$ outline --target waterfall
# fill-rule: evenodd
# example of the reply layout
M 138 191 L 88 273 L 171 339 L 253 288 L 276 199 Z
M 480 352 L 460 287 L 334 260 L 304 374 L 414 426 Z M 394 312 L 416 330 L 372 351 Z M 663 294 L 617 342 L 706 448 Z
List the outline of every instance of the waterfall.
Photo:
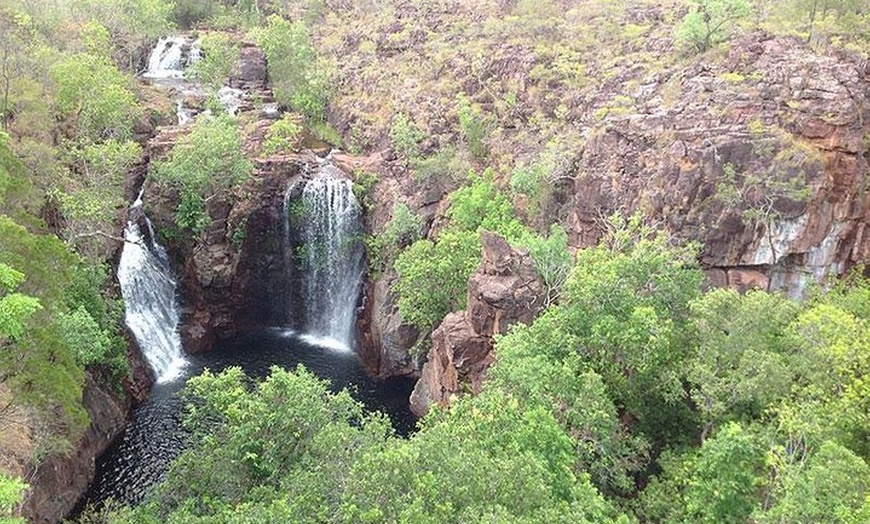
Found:
M 177 37 L 167 37 L 160 39 L 150 55 L 148 63 L 148 69 L 142 76 L 153 79 L 179 79 L 183 77 L 184 59 L 184 46 L 188 45 L 188 40 L 184 37 Z
M 302 273 L 302 293 L 304 304 L 304 324 L 307 335 L 302 337 L 312 343 L 340 350 L 348 350 L 353 346 L 356 311 L 364 268 L 364 259 L 362 239 L 361 210 L 352 191 L 352 185 L 338 168 L 326 164 L 306 183 L 300 198 L 292 199 L 289 192 L 284 202 L 288 223 L 294 222 L 293 215 L 301 216 L 298 232 L 301 243 L 294 254 L 301 263 Z M 285 230 L 288 247 L 292 227 L 288 226 Z
M 158 382 L 167 382 L 179 377 L 186 363 L 182 353 L 180 338 L 177 332 L 179 317 L 175 296 L 176 284 L 170 274 L 165 251 L 154 239 L 152 226 L 145 216 L 151 237 L 146 239 L 135 222 L 129 222 L 124 234 L 125 240 L 118 270 L 118 276 L 125 305 L 125 322 L 132 332 L 150 366 L 155 373 Z M 134 209 L 141 205 L 141 196 L 134 205 Z

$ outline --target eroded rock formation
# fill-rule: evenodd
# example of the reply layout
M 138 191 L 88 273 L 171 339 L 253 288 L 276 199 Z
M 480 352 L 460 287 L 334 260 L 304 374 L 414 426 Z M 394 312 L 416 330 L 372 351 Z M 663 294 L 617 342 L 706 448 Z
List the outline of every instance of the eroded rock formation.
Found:
M 870 134 L 870 82 L 866 63 L 845 54 L 816 54 L 794 39 L 774 38 L 760 31 L 733 42 L 727 59 L 715 65 L 700 61 L 684 70 L 670 70 L 643 81 L 634 94 L 636 113 L 605 119 L 603 125 L 587 130 L 584 149 L 577 154 L 576 169 L 565 214 L 575 243 L 579 248 L 596 244 L 602 234 L 602 218 L 617 210 L 626 213 L 639 211 L 680 238 L 701 241 L 703 248 L 701 259 L 715 285 L 777 289 L 800 295 L 808 283 L 839 274 L 867 258 L 870 242 L 867 237 L 868 202 L 865 190 L 868 168 L 867 138 Z
M 420 417 L 429 411 L 431 404 L 444 405 L 455 395 L 467 390 L 476 392 L 480 390 L 485 371 L 492 362 L 493 335 L 505 333 L 511 325 L 518 323 L 530 323 L 543 306 L 546 290 L 535 274 L 534 262 L 526 251 L 512 248 L 503 238 L 493 233 L 482 232 L 482 263 L 469 279 L 466 310 L 448 314 L 432 335 L 432 346 L 418 382 L 411 396 L 411 410 Z

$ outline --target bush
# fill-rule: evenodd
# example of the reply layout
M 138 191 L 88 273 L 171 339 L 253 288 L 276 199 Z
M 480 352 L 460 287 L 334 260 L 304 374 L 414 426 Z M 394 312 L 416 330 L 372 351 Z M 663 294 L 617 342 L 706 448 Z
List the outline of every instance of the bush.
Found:
M 314 120 L 324 120 L 329 91 L 329 66 L 322 60 L 318 59 L 316 52 L 311 43 L 307 26 L 302 22 L 289 22 L 276 15 L 268 17 L 267 26 L 255 31 L 255 38 L 266 54 L 269 73 L 275 95 L 279 102 L 288 106 Z
M 677 39 L 687 43 L 697 52 L 703 52 L 709 49 L 714 45 L 726 39 L 727 34 L 738 21 L 749 16 L 752 11 L 752 6 L 748 0 L 696 0 L 696 7 L 685 16 L 676 31 Z
M 394 205 L 390 221 L 381 234 L 367 238 L 366 243 L 370 268 L 377 272 L 392 264 L 399 251 L 417 240 L 421 237 L 423 225 L 420 217 L 410 210 L 406 204 L 399 202 Z
M 176 144 L 168 158 L 154 163 L 153 174 L 158 182 L 171 185 L 180 191 L 180 202 L 176 209 L 176 221 L 179 226 L 196 234 L 202 233 L 211 221 L 205 205 L 206 201 L 228 193 L 250 177 L 253 165 L 242 153 L 242 139 L 235 119 L 227 114 L 216 117 L 200 116 L 189 134 Z
M 455 191 L 449 196 L 450 204 L 447 215 L 450 219 L 451 228 L 457 228 L 464 231 L 473 231 L 486 230 L 499 233 L 509 240 L 515 240 L 525 234 L 526 229 L 516 217 L 510 200 L 495 185 L 492 179 L 492 171 L 486 170 L 481 177 L 473 173 L 469 175 L 470 184 Z
M 395 152 L 402 156 L 408 160 L 414 160 L 418 158 L 420 154 L 419 142 L 425 138 L 424 132 L 418 127 L 414 123 L 405 113 L 400 113 L 395 116 L 394 121 L 389 133 Z
M 290 113 L 285 113 L 280 120 L 278 120 L 270 126 L 266 134 L 262 149 L 262 153 L 266 155 L 271 155 L 279 153 L 289 153 L 293 152 L 302 133 L 302 126 L 297 115 Z
M 485 141 L 489 133 L 489 123 L 483 114 L 482 110 L 479 105 L 472 103 L 466 94 L 459 94 L 456 99 L 461 135 L 466 142 L 473 157 L 479 160 L 485 159 L 488 153 L 488 149 Z
M 427 240 L 418 240 L 397 257 L 395 267 L 399 277 L 395 285 L 395 291 L 399 294 L 398 306 L 403 320 L 422 329 L 433 329 L 447 313 L 465 308 L 467 280 L 480 261 L 480 240 L 477 232 L 454 230 L 447 230 L 434 242 Z
M 230 36 L 220 33 L 208 33 L 200 39 L 203 52 L 203 58 L 197 62 L 186 73 L 198 79 L 203 83 L 215 89 L 220 88 L 228 79 L 234 64 L 239 56 L 239 44 L 231 40 Z

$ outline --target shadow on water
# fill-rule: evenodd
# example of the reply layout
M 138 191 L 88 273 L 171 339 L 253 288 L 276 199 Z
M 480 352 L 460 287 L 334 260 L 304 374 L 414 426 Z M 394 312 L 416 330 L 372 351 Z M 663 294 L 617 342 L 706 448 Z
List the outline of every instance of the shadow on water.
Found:
M 190 356 L 185 376 L 174 381 L 155 385 L 146 401 L 133 409 L 124 433 L 98 461 L 95 480 L 74 511 L 73 516 L 78 515 L 86 505 L 102 503 L 110 498 L 125 504 L 137 504 L 143 499 L 148 489 L 164 477 L 173 461 L 184 449 L 185 434 L 181 427 L 182 404 L 177 395 L 188 378 L 200 374 L 205 367 L 216 372 L 231 366 L 239 366 L 252 378 L 264 378 L 274 364 L 292 370 L 300 363 L 318 376 L 329 381 L 334 392 L 346 387 L 371 411 L 381 411 L 389 416 L 398 434 L 407 435 L 414 429 L 414 418 L 408 407 L 408 400 L 414 381 L 406 378 L 395 378 L 376 382 L 366 374 L 356 354 L 351 351 L 331 349 L 310 344 L 289 330 L 272 328 L 251 332 L 219 344 L 211 353 Z

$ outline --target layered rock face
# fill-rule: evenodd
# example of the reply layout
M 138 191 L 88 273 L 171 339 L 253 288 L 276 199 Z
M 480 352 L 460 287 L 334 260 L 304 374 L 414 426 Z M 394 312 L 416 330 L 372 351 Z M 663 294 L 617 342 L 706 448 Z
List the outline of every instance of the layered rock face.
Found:
M 88 376 L 83 395 L 83 403 L 91 419 L 91 424 L 69 454 L 52 454 L 34 471 L 32 477 L 28 478 L 31 488 L 21 513 L 30 523 L 54 523 L 65 517 L 73 508 L 87 488 L 94 475 L 96 457 L 102 455 L 124 428 L 127 414 L 130 406 L 128 401 L 118 398 L 116 394 L 101 387 Z
M 419 416 L 425 415 L 433 404 L 445 405 L 454 396 L 470 388 L 471 392 L 480 391 L 485 371 L 493 361 L 492 349 L 494 335 L 505 333 L 511 325 L 518 323 L 530 324 L 543 306 L 546 293 L 544 287 L 536 276 L 533 261 L 526 251 L 512 248 L 503 238 L 493 233 L 483 232 L 481 236 L 483 249 L 481 265 L 469 279 L 467 310 L 448 314 L 432 335 L 432 346 L 418 382 L 411 396 L 411 410 Z
M 180 330 L 185 351 L 196 352 L 209 350 L 217 339 L 230 336 L 241 329 L 281 322 L 278 305 L 287 301 L 285 286 L 275 285 L 276 279 L 288 278 L 283 245 L 283 203 L 285 190 L 316 160 L 310 155 L 275 155 L 254 160 L 255 169 L 250 181 L 234 195 L 209 201 L 206 208 L 214 220 L 201 239 L 169 242 L 167 246 L 180 272 L 185 313 Z M 238 101 L 238 111 L 251 121 L 245 147 L 248 157 L 256 157 L 266 131 L 276 115 L 258 108 L 259 104 L 273 101 L 267 82 L 265 57 L 262 50 L 250 43 L 242 42 L 239 59 L 233 68 L 228 85 L 241 91 Z M 174 228 L 174 210 L 179 198 L 174 191 L 160 188 L 145 177 L 145 208 L 159 232 Z M 183 126 L 166 126 L 148 142 L 147 152 L 150 160 L 165 156 L 190 128 Z
M 727 59 L 715 65 L 699 62 L 682 71 L 666 71 L 642 82 L 633 94 L 638 111 L 627 116 L 607 117 L 599 127 L 587 131 L 584 149 L 576 155 L 576 170 L 565 212 L 575 246 L 593 246 L 603 234 L 602 219 L 617 210 L 627 215 L 638 210 L 679 238 L 701 241 L 703 247 L 701 259 L 714 285 L 745 289 L 753 287 L 803 294 L 807 284 L 844 271 L 867 258 L 870 242 L 867 237 L 868 203 L 865 191 L 868 168 L 868 138 L 870 134 L 870 81 L 867 63 L 850 56 L 814 54 L 798 41 L 757 33 L 733 42 Z

